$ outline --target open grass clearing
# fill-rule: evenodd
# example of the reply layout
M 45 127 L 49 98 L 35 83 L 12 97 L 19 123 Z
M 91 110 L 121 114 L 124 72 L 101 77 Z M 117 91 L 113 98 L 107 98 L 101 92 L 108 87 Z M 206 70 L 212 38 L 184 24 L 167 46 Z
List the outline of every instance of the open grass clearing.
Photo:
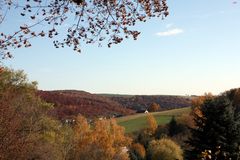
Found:
M 147 114 L 145 113 L 139 113 L 141 114 L 137 114 L 123 117 L 117 118 L 117 120 L 118 124 L 124 127 L 127 134 L 144 128 L 147 127 L 147 120 L 146 118 Z M 190 107 L 185 107 L 187 108 L 183 108 L 170 110 L 159 112 L 149 113 L 152 114 L 154 116 L 158 124 L 162 124 L 162 125 L 167 123 L 171 120 L 172 116 L 173 116 L 177 117 L 190 112 Z

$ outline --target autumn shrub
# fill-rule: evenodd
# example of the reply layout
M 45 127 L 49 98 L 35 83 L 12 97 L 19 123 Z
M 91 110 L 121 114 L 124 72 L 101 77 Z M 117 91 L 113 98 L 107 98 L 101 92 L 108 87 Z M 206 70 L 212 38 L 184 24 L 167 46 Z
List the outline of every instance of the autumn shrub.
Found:
M 148 150 L 148 158 L 152 160 L 183 160 L 183 152 L 181 148 L 176 143 L 169 139 L 164 138 L 159 140 L 154 140 L 149 143 Z
M 130 153 L 131 160 L 145 160 L 146 156 L 146 151 L 144 147 L 144 146 L 139 143 L 134 143 L 130 148 L 129 155 Z

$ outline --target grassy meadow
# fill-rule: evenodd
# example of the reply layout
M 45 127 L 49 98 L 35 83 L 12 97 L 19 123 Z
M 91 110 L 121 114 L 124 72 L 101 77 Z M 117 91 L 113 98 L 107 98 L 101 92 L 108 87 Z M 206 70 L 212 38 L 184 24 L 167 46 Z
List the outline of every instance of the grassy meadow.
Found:
M 143 128 L 147 127 L 147 122 L 146 115 L 148 115 L 144 113 L 141 113 L 133 115 L 127 116 L 126 116 L 118 118 L 117 119 L 118 124 L 124 127 L 126 132 L 127 133 L 131 133 L 139 130 Z M 164 111 L 151 113 L 150 114 L 154 115 L 158 124 L 165 124 L 169 122 L 173 116 L 177 117 L 183 115 L 181 114 L 189 113 L 190 111 L 190 107 L 188 107 L 184 108 L 176 109 Z

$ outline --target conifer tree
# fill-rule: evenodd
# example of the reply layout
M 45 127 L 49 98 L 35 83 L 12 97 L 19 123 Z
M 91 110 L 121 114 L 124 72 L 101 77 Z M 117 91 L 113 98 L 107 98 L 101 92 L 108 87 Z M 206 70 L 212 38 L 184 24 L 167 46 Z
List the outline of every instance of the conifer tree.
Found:
M 178 132 L 178 126 L 175 118 L 174 115 L 168 125 L 168 127 L 169 135 L 172 136 L 176 135 Z
M 196 124 L 196 128 L 192 129 L 191 130 L 192 135 L 188 142 L 192 148 L 187 151 L 187 159 L 200 159 L 202 153 L 206 151 L 211 151 L 211 159 L 223 160 L 228 159 L 236 160 L 240 159 L 240 153 L 239 149 L 240 145 L 240 120 L 239 113 L 235 112 L 235 108 L 233 107 L 232 102 L 228 97 L 222 95 L 218 97 L 206 99 L 202 106 L 200 107 L 201 115 L 195 114 L 194 120 Z

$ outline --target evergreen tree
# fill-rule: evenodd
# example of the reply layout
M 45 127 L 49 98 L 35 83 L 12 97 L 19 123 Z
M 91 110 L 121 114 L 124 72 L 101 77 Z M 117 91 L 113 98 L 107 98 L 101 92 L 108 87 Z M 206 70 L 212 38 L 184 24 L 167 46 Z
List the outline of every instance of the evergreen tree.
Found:
M 168 135 L 171 137 L 178 135 L 178 134 L 186 132 L 187 129 L 186 126 L 182 125 L 184 124 L 177 123 L 175 116 L 173 116 L 171 120 L 168 124 L 167 126 L 168 128 Z
M 168 125 L 169 136 L 171 136 L 171 137 L 177 134 L 178 132 L 178 126 L 177 122 L 175 118 L 175 117 L 174 115 Z
M 187 159 L 200 159 L 202 153 L 206 151 L 206 150 L 210 150 L 211 155 L 212 159 L 217 159 L 221 160 L 228 159 L 236 160 L 240 159 L 240 153 L 239 149 L 240 145 L 240 120 L 239 113 L 235 112 L 235 108 L 233 107 L 232 102 L 228 97 L 223 95 L 218 97 L 206 99 L 202 106 L 200 108 L 201 114 L 194 114 L 194 120 L 196 124 L 196 128 L 192 129 L 191 130 L 192 135 L 188 142 L 191 147 L 191 149 L 187 151 Z

